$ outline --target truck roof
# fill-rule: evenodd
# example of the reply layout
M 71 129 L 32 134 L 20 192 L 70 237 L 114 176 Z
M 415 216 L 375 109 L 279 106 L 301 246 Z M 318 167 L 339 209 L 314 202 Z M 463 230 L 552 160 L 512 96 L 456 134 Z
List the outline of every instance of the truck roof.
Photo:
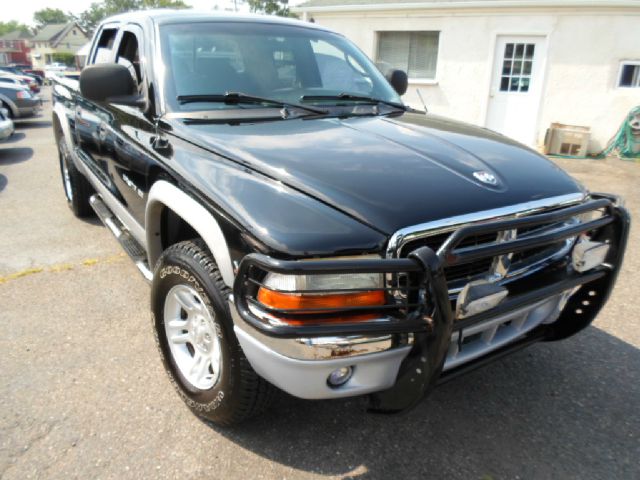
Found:
M 310 28 L 329 31 L 330 30 L 315 24 L 299 20 L 271 15 L 229 12 L 220 12 L 208 10 L 201 10 L 189 9 L 183 10 L 161 9 L 150 9 L 124 13 L 107 18 L 100 24 L 105 24 L 115 22 L 120 22 L 127 23 L 132 22 L 151 21 L 157 24 L 162 24 L 206 22 L 237 22 L 278 24 Z

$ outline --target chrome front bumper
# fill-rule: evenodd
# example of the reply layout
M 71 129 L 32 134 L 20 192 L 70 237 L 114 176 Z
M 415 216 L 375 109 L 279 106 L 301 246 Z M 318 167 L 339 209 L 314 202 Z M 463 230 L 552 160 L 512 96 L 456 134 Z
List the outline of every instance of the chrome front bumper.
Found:
M 245 354 L 256 371 L 270 382 L 292 395 L 307 399 L 326 399 L 360 395 L 390 388 L 395 382 L 401 363 L 409 353 L 414 342 L 413 335 L 358 335 L 306 338 L 276 338 L 265 335 L 248 325 L 239 315 L 231 298 L 229 306 L 235 324 L 234 329 Z M 443 369 L 446 372 L 488 354 L 522 337 L 540 325 L 553 323 L 557 320 L 574 289 L 570 289 L 561 294 L 492 318 L 466 329 L 452 333 Z M 327 385 L 327 378 L 331 372 L 343 366 L 354 367 L 354 376 L 344 387 L 332 388 Z
M 234 323 L 234 330 L 244 352 L 255 371 L 270 382 L 290 394 L 305 399 L 322 399 L 337 398 L 361 395 L 389 388 L 394 384 L 401 364 L 410 351 L 414 336 L 393 334 L 379 335 L 353 335 L 343 336 L 278 338 L 265 335 L 246 323 L 239 314 L 231 297 L 229 301 L 229 307 Z M 331 372 L 345 366 L 352 367 L 354 374 L 344 386 L 333 388 L 327 384 L 327 379 Z

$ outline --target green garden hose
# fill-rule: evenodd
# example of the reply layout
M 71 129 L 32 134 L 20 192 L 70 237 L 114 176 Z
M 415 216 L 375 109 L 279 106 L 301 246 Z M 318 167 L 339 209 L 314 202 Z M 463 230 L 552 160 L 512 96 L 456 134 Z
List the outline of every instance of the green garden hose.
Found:
M 629 160 L 636 160 L 640 159 L 640 106 L 635 106 L 625 118 L 614 137 L 608 142 L 606 147 L 600 153 L 584 156 L 575 156 L 555 154 L 547 156 L 562 158 L 585 159 L 601 159 L 606 157 L 616 151 L 619 158 Z

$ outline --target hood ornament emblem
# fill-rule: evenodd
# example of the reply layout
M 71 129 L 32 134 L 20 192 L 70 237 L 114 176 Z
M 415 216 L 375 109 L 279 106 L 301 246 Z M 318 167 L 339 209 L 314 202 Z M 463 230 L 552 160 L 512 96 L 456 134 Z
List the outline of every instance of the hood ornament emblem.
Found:
M 483 183 L 490 185 L 494 185 L 494 186 L 498 184 L 498 180 L 495 175 L 489 172 L 482 170 L 478 171 L 473 172 L 473 176 L 478 180 Z

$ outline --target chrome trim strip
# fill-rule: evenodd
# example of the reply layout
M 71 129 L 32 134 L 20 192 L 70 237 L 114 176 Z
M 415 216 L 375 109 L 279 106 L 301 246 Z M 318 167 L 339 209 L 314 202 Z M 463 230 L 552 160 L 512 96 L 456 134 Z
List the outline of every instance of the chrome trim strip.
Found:
M 525 216 L 537 213 L 553 207 L 563 207 L 578 203 L 587 199 L 587 194 L 582 191 L 570 194 L 562 195 L 489 210 L 475 212 L 406 227 L 395 232 L 389 240 L 386 252 L 386 258 L 395 258 L 403 245 L 408 242 L 421 238 L 448 232 L 467 225 L 489 220 L 502 220 L 513 217 Z
M 130 257 L 145 279 L 150 283 L 153 279 L 153 273 L 150 269 L 147 263 L 146 251 L 144 256 L 140 256 L 129 247 L 126 240 L 132 240 L 132 236 L 127 233 L 118 225 L 119 221 L 115 217 L 112 211 L 106 205 L 99 194 L 95 194 L 90 197 L 89 203 L 98 217 L 108 229 L 109 229 L 125 251 Z

